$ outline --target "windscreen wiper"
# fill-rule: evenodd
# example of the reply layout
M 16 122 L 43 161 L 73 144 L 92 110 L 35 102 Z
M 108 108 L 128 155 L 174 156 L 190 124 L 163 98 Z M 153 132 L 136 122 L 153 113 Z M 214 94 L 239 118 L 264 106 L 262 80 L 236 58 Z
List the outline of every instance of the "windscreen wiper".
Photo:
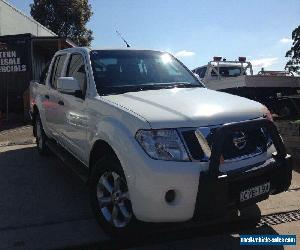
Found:
M 201 87 L 201 85 L 199 84 L 192 84 L 188 82 L 176 82 L 172 83 L 172 86 L 179 88 L 190 88 Z
M 98 91 L 104 95 L 117 94 L 121 94 L 129 92 L 133 92 L 142 91 L 143 89 L 138 85 L 118 85 L 114 86 L 109 86 L 101 87 Z
M 142 90 L 157 89 L 164 89 L 181 88 L 188 88 L 201 87 L 201 85 L 188 83 L 189 82 L 172 82 L 168 83 L 150 83 L 139 85 Z
M 189 88 L 202 87 L 201 85 L 195 84 L 191 84 L 187 82 L 173 82 L 171 83 L 150 83 L 134 85 L 121 85 L 102 87 L 100 91 L 100 92 L 105 95 L 110 94 L 120 94 L 128 92 L 135 92 L 147 90 L 167 89 L 180 88 Z

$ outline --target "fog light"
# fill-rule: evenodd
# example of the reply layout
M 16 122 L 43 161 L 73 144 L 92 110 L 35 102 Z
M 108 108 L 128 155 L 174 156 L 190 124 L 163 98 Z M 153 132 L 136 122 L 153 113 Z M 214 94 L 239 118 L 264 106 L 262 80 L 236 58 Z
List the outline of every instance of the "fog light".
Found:
M 175 191 L 174 190 L 170 190 L 166 192 L 165 197 L 166 202 L 169 203 L 173 202 L 175 199 Z

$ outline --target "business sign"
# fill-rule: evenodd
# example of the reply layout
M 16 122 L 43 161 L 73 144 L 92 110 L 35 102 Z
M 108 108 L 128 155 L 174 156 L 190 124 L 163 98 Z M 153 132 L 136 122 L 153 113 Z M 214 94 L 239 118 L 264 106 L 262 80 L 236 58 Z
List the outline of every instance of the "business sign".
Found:
M 9 73 L 22 72 L 26 72 L 27 70 L 27 65 L 23 62 L 25 58 L 24 57 L 26 53 L 25 52 L 26 49 L 23 41 L 17 41 L 12 44 L 8 45 L 8 43 L 0 42 L 0 73 Z

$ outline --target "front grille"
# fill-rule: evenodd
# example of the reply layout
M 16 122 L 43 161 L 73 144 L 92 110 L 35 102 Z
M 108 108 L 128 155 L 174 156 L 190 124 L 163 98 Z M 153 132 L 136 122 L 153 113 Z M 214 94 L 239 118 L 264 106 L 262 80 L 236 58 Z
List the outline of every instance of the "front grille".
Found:
M 233 159 L 241 157 L 248 155 L 260 153 L 265 152 L 269 144 L 269 136 L 265 128 L 250 128 L 252 129 L 247 129 L 239 131 L 235 131 L 227 135 L 224 141 L 224 145 L 222 150 L 223 156 L 225 160 Z M 199 143 L 195 134 L 195 129 L 181 131 L 182 136 L 184 140 L 190 154 L 193 160 L 200 160 L 204 158 L 204 154 Z M 238 148 L 234 143 L 234 137 L 239 133 L 243 135 L 246 141 L 245 147 Z M 214 131 L 218 128 L 212 128 L 210 132 L 206 137 L 208 143 L 212 148 L 212 142 Z
M 246 143 L 244 148 L 240 149 L 235 145 L 234 144 L 233 139 L 235 135 L 234 134 L 229 134 L 225 139 L 223 150 L 223 156 L 225 160 L 227 159 L 231 159 L 243 156 L 266 151 L 267 143 L 267 139 L 264 135 L 261 129 L 262 128 L 254 128 L 256 129 L 251 129 L 244 131 L 237 131 L 237 133 L 243 132 L 243 133 L 245 137 Z

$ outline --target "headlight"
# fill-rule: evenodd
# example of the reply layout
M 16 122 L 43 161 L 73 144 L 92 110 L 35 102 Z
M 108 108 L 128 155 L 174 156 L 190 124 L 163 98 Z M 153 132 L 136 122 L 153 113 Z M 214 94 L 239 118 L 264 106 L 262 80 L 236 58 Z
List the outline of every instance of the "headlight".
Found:
M 190 161 L 190 160 L 183 144 L 179 136 L 177 131 L 174 129 L 166 129 L 162 130 L 139 130 L 136 135 L 136 139 L 145 151 L 151 158 L 160 160 L 179 161 Z

